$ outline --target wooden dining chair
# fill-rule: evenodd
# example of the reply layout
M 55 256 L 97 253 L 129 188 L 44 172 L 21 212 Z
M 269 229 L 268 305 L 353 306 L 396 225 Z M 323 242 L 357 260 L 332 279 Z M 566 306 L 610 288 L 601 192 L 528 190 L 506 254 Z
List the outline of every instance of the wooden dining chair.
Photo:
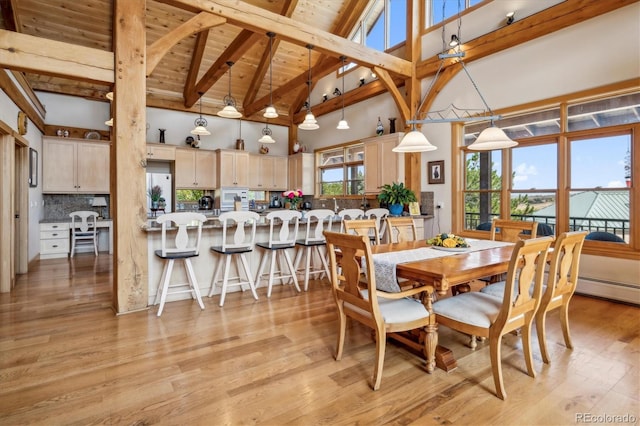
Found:
M 98 215 L 98 213 L 91 211 L 75 211 L 68 214 L 71 218 L 71 244 L 70 257 L 73 257 L 78 246 L 88 245 L 92 247 L 96 257 L 98 255 L 98 233 L 96 224 Z
M 491 226 L 491 240 L 500 241 L 515 242 L 522 239 L 536 238 L 537 233 L 538 223 L 534 221 L 521 221 L 502 219 L 493 219 Z
M 504 386 L 501 362 L 501 352 L 502 336 L 521 327 L 523 343 L 523 349 L 528 375 L 535 378 L 531 346 L 531 326 L 541 300 L 543 280 L 548 250 L 553 240 L 552 236 L 527 240 L 521 240 L 516 243 L 509 265 L 502 299 L 480 292 L 469 292 L 436 301 L 433 305 L 438 324 L 467 334 L 489 338 L 491 366 L 497 396 L 504 400 L 507 396 Z
M 346 219 L 348 220 L 343 220 L 344 232 L 349 234 L 367 236 L 373 244 L 380 244 L 380 237 L 378 231 L 377 224 L 375 219 L 360 219 L 352 220 Z
M 389 210 L 385 208 L 372 208 L 374 209 L 369 209 L 365 211 L 365 219 L 375 219 L 377 228 L 378 229 L 378 233 L 381 238 L 385 235 L 386 229 L 386 218 L 389 214 Z
M 376 353 L 372 384 L 373 391 L 380 388 L 385 353 L 387 333 L 412 330 L 435 325 L 435 320 L 421 301 L 413 297 L 424 292 L 433 292 L 433 286 L 425 286 L 396 293 L 389 293 L 377 290 L 375 274 L 370 273 L 366 288 L 359 287 L 362 270 L 362 257 L 367 271 L 374 271 L 370 242 L 367 236 L 324 231 L 330 263 L 332 290 L 338 309 L 339 325 L 336 360 L 342 359 L 348 318 L 355 320 L 373 329 L 375 334 Z M 424 354 L 433 353 L 437 344 L 437 333 L 427 333 L 424 343 Z M 435 360 L 427 360 L 427 371 L 433 371 Z M 341 255 L 340 263 L 342 273 L 338 273 L 337 252 Z
M 386 217 L 387 229 L 387 239 L 389 243 L 393 243 L 417 240 L 417 231 L 415 223 L 413 219 L 409 217 Z

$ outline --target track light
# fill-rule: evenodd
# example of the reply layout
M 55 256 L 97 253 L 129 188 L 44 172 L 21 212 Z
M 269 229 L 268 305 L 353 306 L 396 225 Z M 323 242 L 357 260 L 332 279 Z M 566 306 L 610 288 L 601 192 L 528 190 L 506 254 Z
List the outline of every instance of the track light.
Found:
M 359 87 L 363 87 L 361 86 L 365 85 L 366 81 L 364 77 L 362 78 L 360 78 L 360 79 Z
M 336 87 L 334 91 L 333 90 L 333 95 L 336 96 L 340 96 L 342 93 L 339 88 Z
M 449 44 L 450 47 L 455 47 L 459 45 L 460 43 L 460 41 L 457 35 L 455 34 L 454 33 L 451 37 L 451 40 Z
M 510 25 L 514 22 L 515 18 L 515 12 L 508 12 L 506 16 L 506 25 Z
M 328 100 L 328 96 L 325 92 L 322 96 L 323 102 L 326 102 Z

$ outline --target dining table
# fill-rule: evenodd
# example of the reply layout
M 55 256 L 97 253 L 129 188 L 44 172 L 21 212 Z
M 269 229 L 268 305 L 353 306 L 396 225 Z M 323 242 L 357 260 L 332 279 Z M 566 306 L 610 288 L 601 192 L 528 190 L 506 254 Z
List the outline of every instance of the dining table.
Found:
M 471 247 L 461 250 L 448 250 L 430 245 L 424 240 L 419 240 L 375 245 L 371 246 L 372 258 L 375 270 L 377 289 L 385 291 L 394 291 L 393 284 L 402 279 L 433 288 L 436 294 L 425 292 L 422 300 L 433 321 L 423 329 L 402 333 L 390 333 L 390 337 L 400 342 L 425 357 L 427 363 L 426 370 L 433 373 L 434 366 L 449 372 L 457 367 L 457 363 L 450 350 L 438 345 L 437 318 L 433 311 L 433 303 L 436 297 L 446 295 L 451 287 L 468 283 L 473 280 L 500 274 L 507 272 L 514 247 L 513 243 L 488 240 L 466 239 Z

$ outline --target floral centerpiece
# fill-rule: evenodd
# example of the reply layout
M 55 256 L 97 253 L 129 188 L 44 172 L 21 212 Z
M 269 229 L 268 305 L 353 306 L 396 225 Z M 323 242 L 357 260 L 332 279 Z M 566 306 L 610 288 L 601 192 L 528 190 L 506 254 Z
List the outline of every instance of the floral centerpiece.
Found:
M 450 233 L 443 233 L 439 234 L 432 238 L 427 240 L 427 244 L 428 243 L 434 246 L 449 248 L 467 248 L 471 246 L 463 238 Z
M 293 209 L 297 209 L 298 204 L 303 200 L 303 194 L 301 190 L 299 189 L 294 189 L 296 190 L 292 190 L 284 191 L 282 194 L 285 199 L 290 203 L 290 208 Z

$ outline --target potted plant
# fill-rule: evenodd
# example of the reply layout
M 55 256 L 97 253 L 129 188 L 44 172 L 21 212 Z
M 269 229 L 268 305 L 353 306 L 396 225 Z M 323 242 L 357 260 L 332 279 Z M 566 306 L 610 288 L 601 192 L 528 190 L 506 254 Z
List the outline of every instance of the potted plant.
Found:
M 150 198 L 152 203 L 151 208 L 157 210 L 159 205 L 160 200 L 162 197 L 162 188 L 158 185 L 154 186 L 148 190 L 148 195 Z
M 417 201 L 415 193 L 409 188 L 405 187 L 403 183 L 397 183 L 393 182 L 392 184 L 384 184 L 378 198 L 381 203 L 387 203 L 391 215 L 397 216 L 401 216 L 405 204 Z

